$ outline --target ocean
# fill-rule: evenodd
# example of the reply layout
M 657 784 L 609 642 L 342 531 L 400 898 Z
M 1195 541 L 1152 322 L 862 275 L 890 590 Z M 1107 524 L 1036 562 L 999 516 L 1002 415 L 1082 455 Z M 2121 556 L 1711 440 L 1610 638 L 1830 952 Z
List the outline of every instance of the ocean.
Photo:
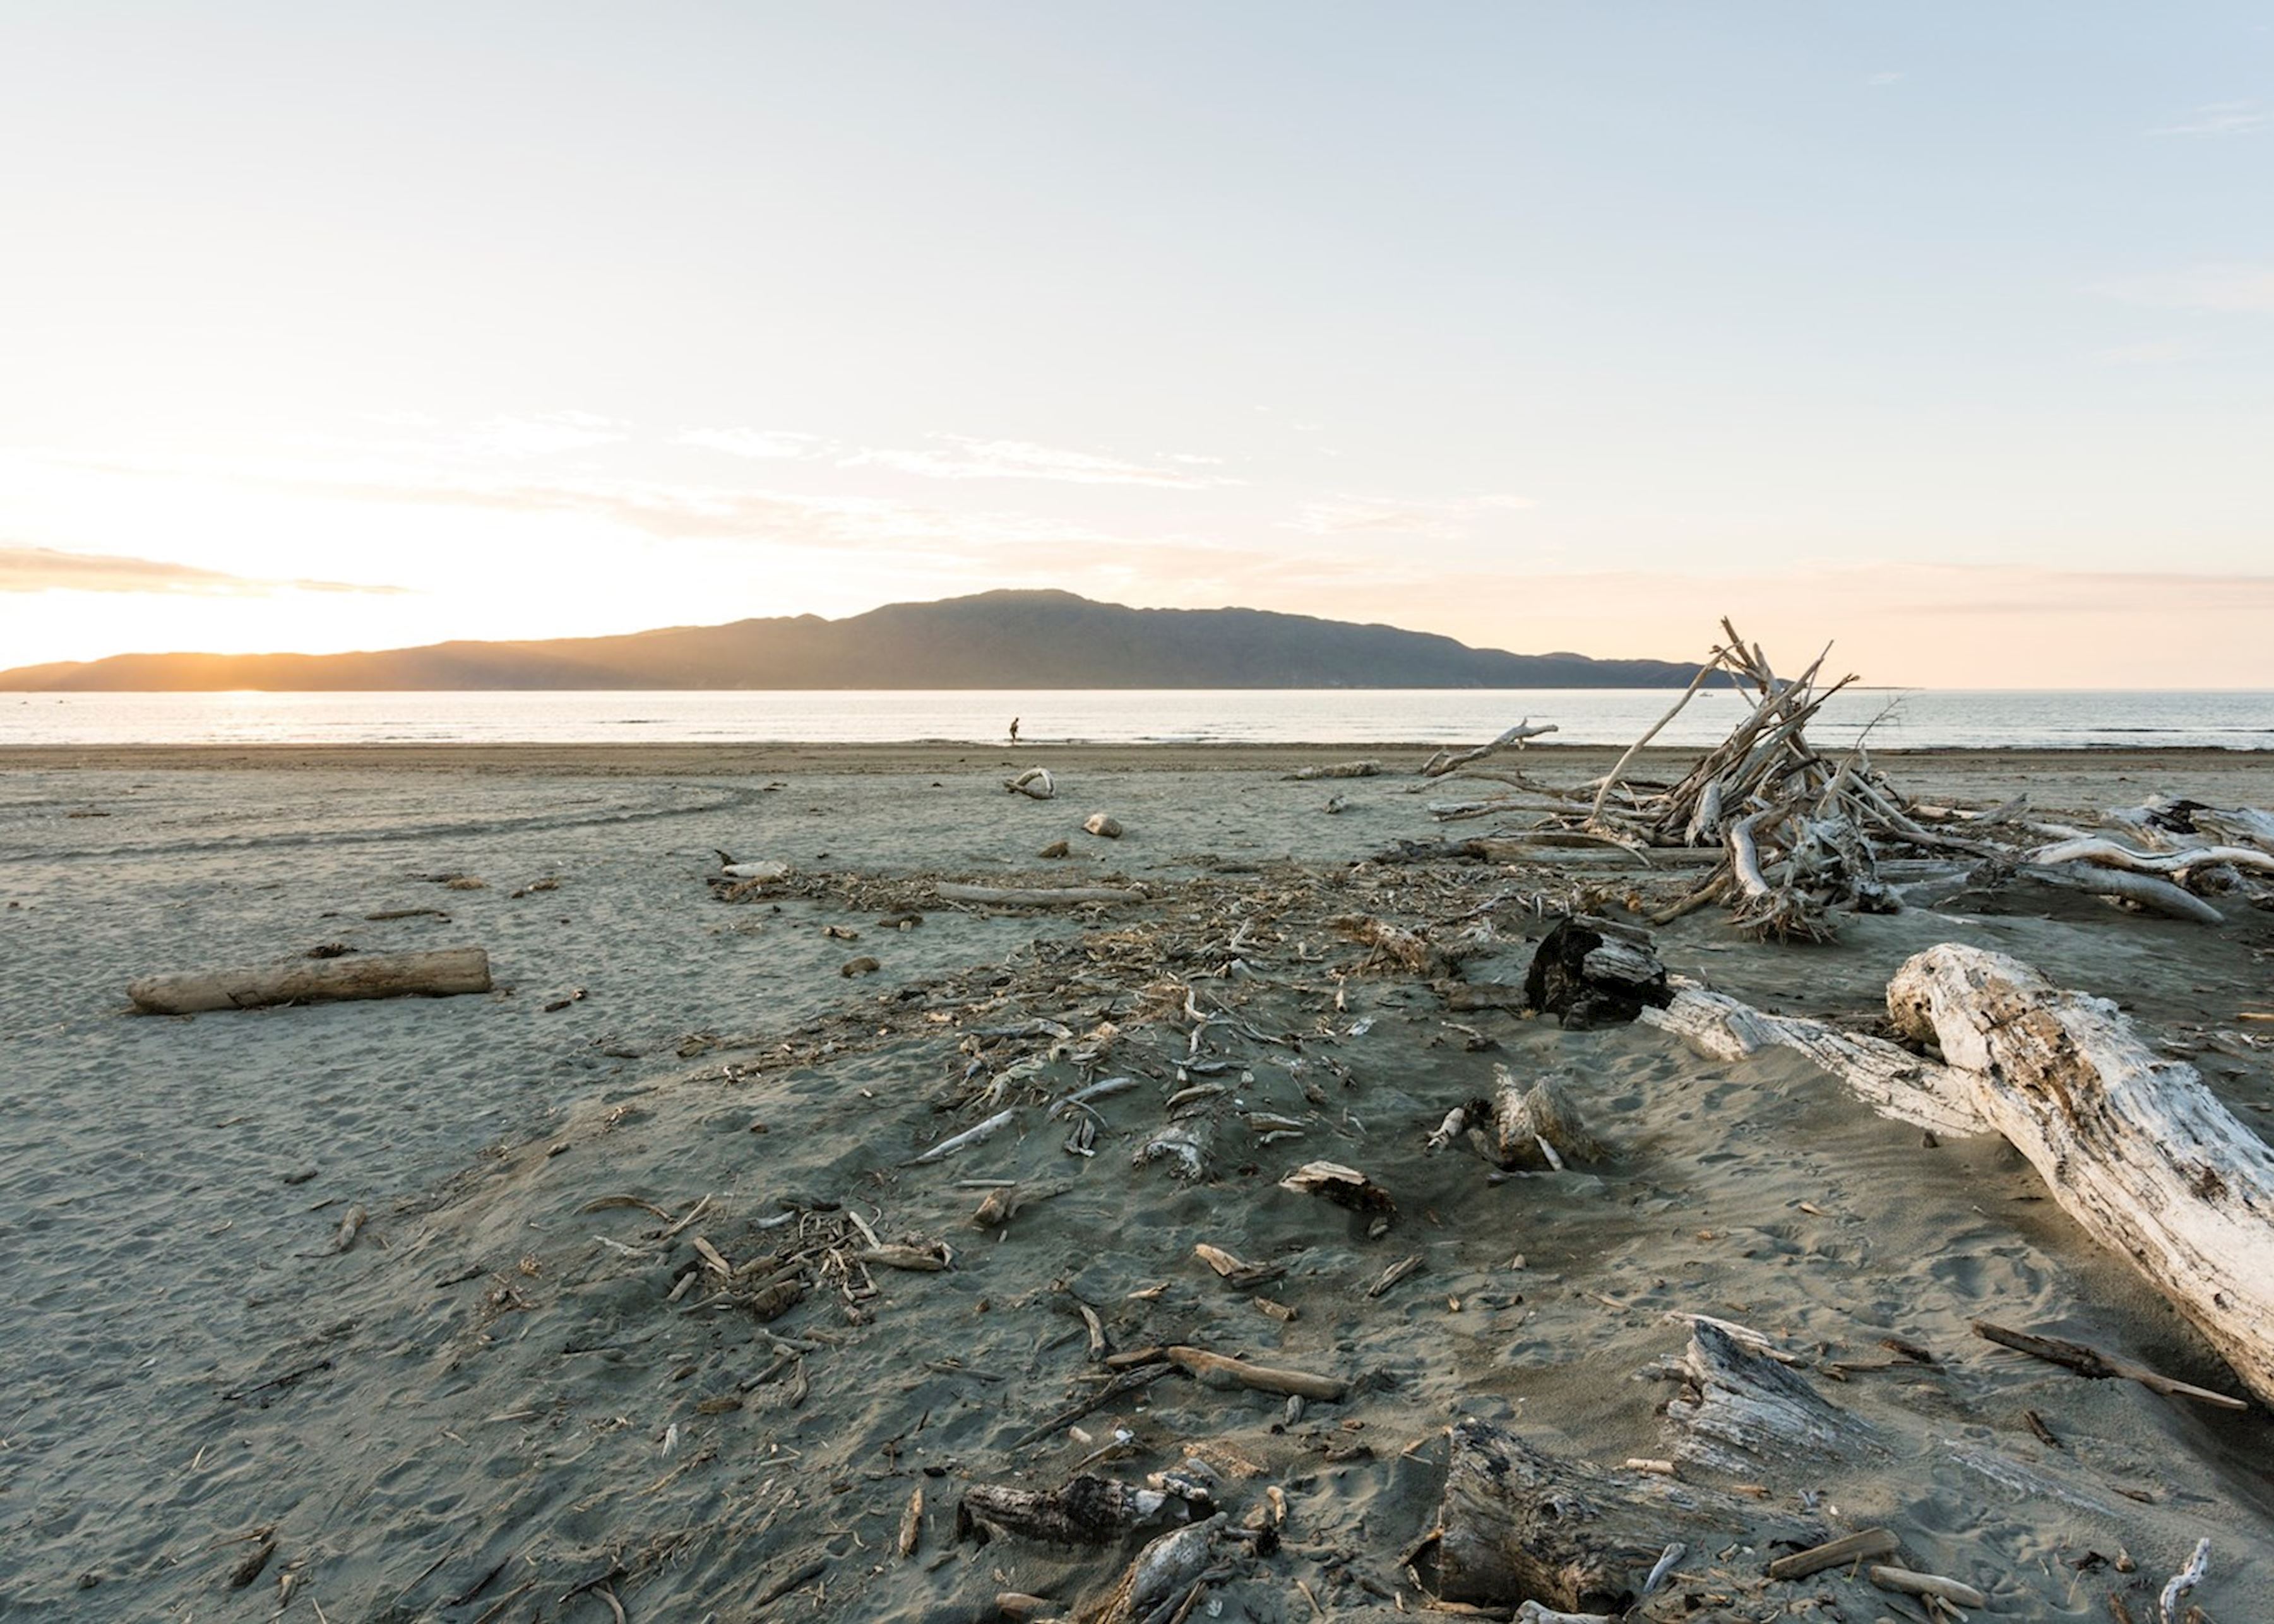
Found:
M 0 745 L 523 742 L 1001 741 L 1013 716 L 1031 742 L 1480 742 L 1522 718 L 1556 724 L 1555 742 L 1625 745 L 1659 718 L 1678 696 L 1673 692 L 1627 689 L 1231 690 L 259 693 L 0 695 Z M 1867 731 L 1873 745 L 1896 748 L 2054 748 L 2130 746 L 2274 749 L 2274 692 L 1849 690 L 1834 696 L 1811 734 L 1820 747 L 1845 747 Z M 1725 735 L 1742 701 L 1728 691 L 1701 695 L 1659 738 L 1670 745 L 1706 745 Z

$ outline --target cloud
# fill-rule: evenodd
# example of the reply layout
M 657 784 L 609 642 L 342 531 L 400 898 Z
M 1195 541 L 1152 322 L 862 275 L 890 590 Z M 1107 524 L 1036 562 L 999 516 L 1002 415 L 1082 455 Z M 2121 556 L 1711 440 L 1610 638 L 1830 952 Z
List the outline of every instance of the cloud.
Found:
M 2247 312 L 2274 312 L 2274 267 L 2231 262 L 2208 264 L 2174 272 L 2151 274 L 2113 279 L 2098 284 L 2096 291 L 2126 302 L 2158 307 Z
M 171 561 L 114 555 L 78 553 L 41 547 L 0 545 L 0 593 L 25 594 L 56 590 L 248 598 L 273 596 L 282 591 L 393 595 L 406 592 L 403 588 L 313 580 L 281 580 L 248 577 Z
M 1469 498 L 1434 500 L 1406 500 L 1339 495 L 1304 504 L 1283 527 L 1317 536 L 1401 535 L 1451 540 L 1471 535 L 1475 519 L 1487 513 L 1522 510 L 1537 505 L 1528 498 L 1506 493 L 1492 493 Z
M 742 427 L 717 429 L 688 429 L 674 436 L 675 442 L 750 459 L 809 459 L 828 455 L 835 450 L 837 443 L 819 435 L 791 431 L 763 431 Z
M 840 461 L 840 467 L 876 466 L 929 477 L 956 479 L 988 478 L 1043 480 L 1065 483 L 1131 485 L 1183 489 L 1208 488 L 1237 482 L 1171 468 L 1153 466 L 1108 456 L 1010 440 L 985 440 L 956 434 L 935 433 L 926 437 L 942 448 L 935 450 L 863 449 Z M 1172 459 L 1190 466 L 1190 459 Z
M 1868 76 L 1864 83 L 1875 86 L 1887 86 L 1901 81 L 1907 77 L 1904 72 L 1897 71 L 1874 72 Z
M 543 456 L 626 440 L 629 424 L 594 414 L 571 410 L 526 417 L 495 417 L 463 432 L 463 448 L 477 454 L 495 456 Z
M 2201 105 L 2182 117 L 2185 122 L 2149 131 L 2152 136 L 2225 137 L 2256 133 L 2269 124 L 2269 115 L 2256 102 L 2237 101 Z

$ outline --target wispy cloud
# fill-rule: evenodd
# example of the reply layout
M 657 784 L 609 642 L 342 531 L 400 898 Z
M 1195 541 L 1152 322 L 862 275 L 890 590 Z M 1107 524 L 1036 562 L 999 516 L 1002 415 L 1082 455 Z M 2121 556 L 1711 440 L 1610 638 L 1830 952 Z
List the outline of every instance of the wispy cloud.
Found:
M 1472 533 L 1478 518 L 1490 513 L 1522 510 L 1536 506 L 1532 500 L 1513 494 L 1494 493 L 1473 497 L 1436 500 L 1381 499 L 1342 494 L 1304 504 L 1283 527 L 1317 536 L 1401 535 L 1441 539 L 1460 539 Z
M 866 449 L 842 459 L 840 467 L 874 466 L 930 477 L 953 479 L 1025 479 L 1082 484 L 1130 485 L 1185 489 L 1204 488 L 1237 482 L 1190 471 L 1191 462 L 1178 457 L 1179 468 L 1156 466 L 1111 456 L 1009 440 L 986 440 L 947 432 L 926 436 L 937 448 L 914 450 Z
M 813 459 L 828 455 L 837 449 L 837 443 L 826 437 L 802 432 L 730 427 L 712 429 L 697 428 L 681 431 L 674 438 L 676 443 L 704 448 L 749 459 Z
M 2131 303 L 2158 307 L 2249 312 L 2274 312 L 2274 266 L 2241 263 L 2214 263 L 2176 271 L 2115 278 L 2097 284 L 2097 292 Z
M 2232 101 L 2202 105 L 2181 116 L 2182 122 L 2147 132 L 2153 136 L 2222 137 L 2254 134 L 2266 128 L 2270 117 L 2260 103 L 2251 101 Z
M 1874 72 L 1866 78 L 1865 83 L 1870 86 L 1885 87 L 1902 81 L 1906 76 L 1904 72 L 1897 71 Z
M 621 421 L 586 412 L 568 410 L 529 417 L 495 417 L 464 432 L 462 440 L 466 449 L 479 455 L 511 457 L 543 456 L 626 440 L 629 425 Z
M 79 553 L 42 547 L 0 545 L 0 593 L 26 594 L 58 590 L 125 593 L 149 593 L 210 597 L 268 597 L 282 591 L 396 595 L 407 590 L 399 587 L 302 579 L 286 580 L 249 577 L 176 562 L 118 555 Z

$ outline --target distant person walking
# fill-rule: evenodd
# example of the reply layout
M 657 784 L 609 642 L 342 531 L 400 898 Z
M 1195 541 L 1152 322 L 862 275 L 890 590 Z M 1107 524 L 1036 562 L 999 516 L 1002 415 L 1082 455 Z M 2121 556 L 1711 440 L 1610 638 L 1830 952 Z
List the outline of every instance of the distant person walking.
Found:
M 1008 731 L 1010 742 L 1013 745 L 1017 744 L 1020 722 L 1020 718 L 1014 717 L 1010 723 Z

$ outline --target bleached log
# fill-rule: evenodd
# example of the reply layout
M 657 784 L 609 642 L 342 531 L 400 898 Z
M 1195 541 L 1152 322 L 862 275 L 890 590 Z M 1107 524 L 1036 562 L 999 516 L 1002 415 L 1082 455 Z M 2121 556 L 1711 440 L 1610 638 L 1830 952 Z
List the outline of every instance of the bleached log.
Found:
M 1307 766 L 1286 775 L 1287 779 L 1305 781 L 1330 778 L 1359 778 L 1376 776 L 1382 772 L 1382 763 L 1374 758 L 1333 763 Z
M 1123 903 L 1145 900 L 1147 894 L 1140 889 L 1101 886 L 1064 887 L 1002 887 L 942 882 L 934 884 L 934 892 L 941 900 L 983 905 L 1050 906 Z
M 2156 853 L 2140 852 L 2106 837 L 2088 837 L 2050 844 L 2029 853 L 2024 860 L 2030 864 L 2050 865 L 2081 862 L 2156 876 L 2183 876 L 2190 869 L 2219 864 L 2263 872 L 2274 872 L 2274 853 L 2238 846 L 2202 846 Z
M 1643 1010 L 1641 1020 L 1667 1031 L 1713 1059 L 1734 1062 L 1770 1048 L 1792 1049 L 1846 1083 L 1849 1089 L 1879 1114 L 1954 1138 L 1988 1132 L 1992 1128 L 1972 1102 L 1969 1079 L 1886 1040 L 1843 1032 L 1816 1021 L 1775 1015 L 1681 981 L 1668 1006 Z
M 1006 791 L 1038 800 L 1052 799 L 1055 793 L 1054 782 L 1049 771 L 1039 767 L 1030 767 L 1004 783 Z
M 1898 1032 L 1937 1043 L 1948 1064 L 1938 1066 L 1885 1041 L 1838 1033 L 1818 1023 L 1766 1015 L 1716 995 L 1684 987 L 1665 1011 L 1645 1011 L 1645 1019 L 1728 1059 L 1772 1044 L 1795 1049 L 1839 1077 L 1882 1113 L 1946 1132 L 1998 1132 L 2038 1169 L 2054 1199 L 2098 1243 L 2126 1256 L 2204 1335 L 2262 1402 L 2274 1403 L 2274 1153 L 2211 1095 L 2191 1065 L 2152 1054 L 2112 1004 L 2055 988 L 2036 971 L 2004 955 L 1947 943 L 1912 957 L 1889 982 L 1888 1011 Z
M 2047 884 L 2135 903 L 2141 907 L 2181 920 L 2210 924 L 2223 923 L 2223 917 L 2214 906 L 2160 878 L 2086 863 L 2046 864 L 2025 863 L 2013 870 L 2016 876 Z
M 2212 1095 L 2191 1065 L 2152 1054 L 2113 1004 L 2057 989 L 2033 969 L 2003 955 L 1946 943 L 1908 960 L 1888 986 L 1888 1013 L 1901 1032 L 1938 1040 L 1949 1064 L 1973 1078 L 1976 1107 L 2044 1176 L 2054 1198 L 2096 1240 L 2128 1257 L 2218 1350 L 2262 1401 L 2274 1404 L 2274 1153 Z
M 177 1014 L 288 1004 L 373 999 L 410 996 L 440 996 L 490 991 L 492 983 L 486 952 L 478 946 L 402 953 L 352 954 L 328 959 L 297 959 L 264 966 L 154 975 L 131 982 L 127 996 L 144 1012 Z

